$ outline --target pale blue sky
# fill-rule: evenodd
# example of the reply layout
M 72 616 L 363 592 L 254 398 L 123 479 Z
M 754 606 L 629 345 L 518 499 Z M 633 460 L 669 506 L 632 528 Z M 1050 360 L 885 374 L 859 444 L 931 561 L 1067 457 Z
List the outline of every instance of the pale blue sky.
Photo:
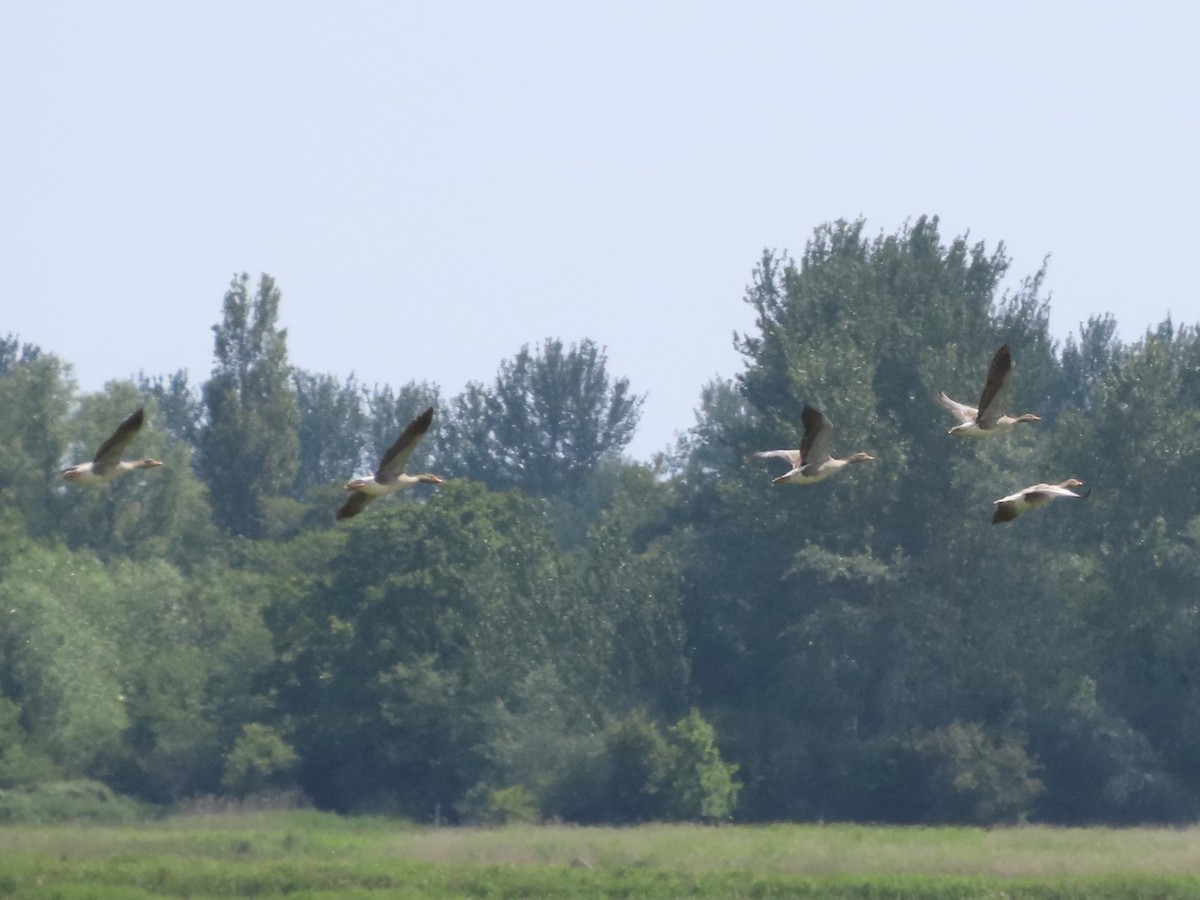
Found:
M 691 425 L 701 385 L 740 368 L 730 334 L 754 325 L 742 294 L 764 246 L 799 253 L 816 224 L 865 215 L 870 233 L 891 232 L 923 212 L 941 216 L 943 234 L 1007 243 L 1016 277 L 1033 273 L 1048 252 L 1053 331 L 1061 339 L 1094 313 L 1113 312 L 1128 339 L 1167 316 L 1193 323 L 1200 66 L 1195 49 L 1200 7 L 1186 3 L 1115 3 L 485 2 L 16 2 L 0 15 L 2 334 L 12 332 L 68 360 L 87 391 L 140 370 L 161 375 L 185 366 L 198 383 L 211 369 L 212 327 L 232 273 L 269 271 L 279 282 L 293 363 L 371 383 L 437 382 L 449 398 L 472 380 L 490 381 L 502 360 L 547 336 L 595 340 L 607 348 L 610 370 L 649 396 L 632 454 L 645 459 Z

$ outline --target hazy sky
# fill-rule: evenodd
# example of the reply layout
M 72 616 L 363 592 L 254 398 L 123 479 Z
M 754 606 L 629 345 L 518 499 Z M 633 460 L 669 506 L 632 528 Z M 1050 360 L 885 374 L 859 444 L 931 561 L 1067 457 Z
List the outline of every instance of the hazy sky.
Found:
M 435 381 L 450 398 L 470 380 L 491 381 L 501 360 L 545 338 L 592 339 L 608 348 L 609 370 L 649 396 L 632 454 L 645 459 L 690 425 L 702 384 L 741 369 L 730 335 L 754 326 L 743 292 L 764 247 L 800 254 L 815 225 L 864 215 L 869 234 L 890 233 L 922 213 L 940 215 L 943 236 L 1007 243 L 1016 277 L 1032 274 L 1048 253 L 1053 333 L 1061 339 L 1094 313 L 1112 312 L 1128 340 L 1169 315 L 1193 323 L 1200 75 L 1200 4 L 1174 3 L 489 2 L 57 2 L 13 0 L 0 17 L 0 196 L 1 334 L 14 333 L 72 363 L 81 388 L 95 391 L 110 379 L 188 369 L 195 384 L 207 377 L 222 297 L 234 272 L 271 273 L 280 285 L 293 363 L 375 384 Z

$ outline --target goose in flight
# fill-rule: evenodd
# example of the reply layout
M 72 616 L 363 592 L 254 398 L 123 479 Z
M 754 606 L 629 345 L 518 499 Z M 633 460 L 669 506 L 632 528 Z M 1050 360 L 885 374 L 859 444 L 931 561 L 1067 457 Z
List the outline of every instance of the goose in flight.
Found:
M 1014 417 L 1004 413 L 1002 407 L 1007 391 L 1012 365 L 1011 353 L 1008 345 L 1004 344 L 996 352 L 992 358 L 977 409 L 951 399 L 942 391 L 937 396 L 938 403 L 954 415 L 961 423 L 950 429 L 949 434 L 965 437 L 987 437 L 1006 432 L 1018 423 L 1041 421 L 1039 416 L 1030 413 Z
M 445 481 L 437 475 L 423 474 L 411 475 L 404 472 L 406 462 L 417 444 L 431 425 L 434 411 L 432 405 L 410 422 L 396 441 L 384 454 L 374 475 L 366 478 L 356 478 L 346 483 L 345 489 L 354 492 L 336 512 L 336 519 L 340 520 L 356 516 L 376 497 L 392 493 L 419 483 L 441 484 Z
M 163 466 L 161 461 L 149 458 L 133 461 L 124 461 L 120 458 L 125 448 L 134 438 L 144 422 L 144 409 L 140 408 L 122 422 L 115 431 L 100 447 L 92 461 L 71 466 L 62 472 L 64 480 L 81 484 L 98 484 L 110 481 L 119 475 L 135 470 Z
M 1075 478 L 1070 478 L 1058 484 L 1036 484 L 994 502 L 996 508 L 992 520 L 992 525 L 1011 521 L 1026 511 L 1042 508 L 1057 498 L 1069 498 L 1084 499 L 1090 494 L 1090 490 L 1080 493 L 1070 489 L 1083 487 L 1083 482 Z
M 791 468 L 785 474 L 773 479 L 773 484 L 812 484 L 825 480 L 850 464 L 874 460 L 873 456 L 860 452 L 843 459 L 832 457 L 829 450 L 829 441 L 832 425 L 819 410 L 805 404 L 801 417 L 804 433 L 798 450 L 756 451 L 755 456 L 762 458 L 778 457 L 788 462 Z

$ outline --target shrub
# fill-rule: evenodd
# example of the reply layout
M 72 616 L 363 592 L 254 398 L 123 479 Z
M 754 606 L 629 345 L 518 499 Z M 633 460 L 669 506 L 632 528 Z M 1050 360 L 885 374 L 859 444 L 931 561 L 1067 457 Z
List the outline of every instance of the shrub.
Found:
M 483 783 L 470 790 L 457 809 L 465 822 L 489 826 L 499 826 L 513 824 L 538 824 L 542 818 L 537 799 L 531 790 L 519 785 L 502 788 L 491 788 Z
M 664 784 L 669 818 L 676 820 L 693 820 L 716 821 L 731 818 L 742 785 L 733 780 L 739 766 L 723 762 L 715 743 L 715 729 L 693 708 L 687 716 L 669 729 L 668 740 L 670 748 Z
M 116 794 L 102 783 L 88 780 L 71 780 L 45 783 L 21 789 L 0 790 L 0 824 L 51 824 L 76 821 L 84 821 L 107 824 L 121 824 L 136 821 L 146 816 L 148 808 L 129 798 Z
M 297 760 L 296 752 L 269 727 L 261 724 L 246 724 L 226 759 L 225 769 L 221 779 L 222 787 L 241 796 L 276 789 L 289 779 Z
M 1034 801 L 1043 790 L 1043 784 L 1032 775 L 1037 766 L 1026 753 L 1024 741 L 1010 736 L 994 738 L 980 724 L 955 722 L 929 732 L 911 742 L 910 749 L 927 767 L 926 785 L 928 799 L 927 818 L 934 821 L 965 822 L 984 825 L 1022 821 L 1026 818 Z
M 664 733 L 645 711 L 639 709 L 605 728 L 598 751 L 577 764 L 557 786 L 547 807 L 568 820 L 622 824 L 659 820 L 718 820 L 730 817 L 741 786 L 732 780 L 738 766 L 723 763 L 716 747 L 714 730 L 695 709 Z
M 1050 705 L 1033 719 L 1032 744 L 1044 770 L 1048 791 L 1038 800 L 1038 818 L 1066 824 L 1132 824 L 1150 821 L 1181 823 L 1194 820 L 1197 812 L 1197 797 L 1166 770 L 1163 761 L 1145 736 L 1128 721 L 1112 712 L 1098 699 L 1096 682 L 1085 676 L 1067 702 Z

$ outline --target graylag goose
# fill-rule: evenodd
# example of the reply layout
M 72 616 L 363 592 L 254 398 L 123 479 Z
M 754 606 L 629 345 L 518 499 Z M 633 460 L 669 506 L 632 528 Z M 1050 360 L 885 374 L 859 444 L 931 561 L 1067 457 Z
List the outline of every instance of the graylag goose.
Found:
M 762 458 L 778 457 L 788 462 L 791 467 L 785 474 L 773 479 L 773 484 L 814 484 L 830 477 L 850 464 L 874 460 L 873 456 L 860 452 L 843 459 L 832 457 L 829 450 L 829 442 L 832 425 L 819 410 L 805 404 L 801 417 L 804 432 L 798 450 L 756 451 L 755 456 Z
M 996 508 L 992 520 L 992 525 L 1011 521 L 1026 511 L 1042 508 L 1057 498 L 1069 498 L 1084 499 L 1090 494 L 1090 490 L 1082 493 L 1078 493 L 1070 489 L 1083 487 L 1083 482 L 1075 478 L 1070 478 L 1058 484 L 1036 484 L 994 502 Z
M 97 484 L 107 482 L 124 473 L 135 470 L 163 466 L 161 461 L 149 458 L 133 461 L 124 461 L 120 459 L 125 448 L 134 438 L 144 422 L 144 409 L 140 408 L 122 422 L 115 431 L 101 446 L 92 461 L 71 466 L 63 471 L 63 477 L 66 481 L 82 484 Z
M 395 443 L 384 454 L 374 475 L 368 478 L 356 478 L 346 483 L 345 489 L 354 492 L 336 512 L 336 519 L 340 520 L 356 516 L 376 497 L 392 493 L 419 483 L 438 484 L 445 483 L 441 477 L 431 474 L 421 474 L 411 475 L 404 472 L 405 465 L 414 448 L 430 427 L 435 409 L 431 406 L 409 423 Z
M 1011 353 L 1008 345 L 1004 344 L 996 352 L 992 358 L 977 409 L 953 400 L 943 392 L 938 393 L 937 401 L 961 422 L 949 430 L 949 434 L 965 437 L 987 437 L 1006 432 L 1018 423 L 1041 421 L 1039 416 L 1032 414 L 1023 414 L 1015 417 L 1004 414 L 1002 407 L 1006 396 L 1012 365 Z

